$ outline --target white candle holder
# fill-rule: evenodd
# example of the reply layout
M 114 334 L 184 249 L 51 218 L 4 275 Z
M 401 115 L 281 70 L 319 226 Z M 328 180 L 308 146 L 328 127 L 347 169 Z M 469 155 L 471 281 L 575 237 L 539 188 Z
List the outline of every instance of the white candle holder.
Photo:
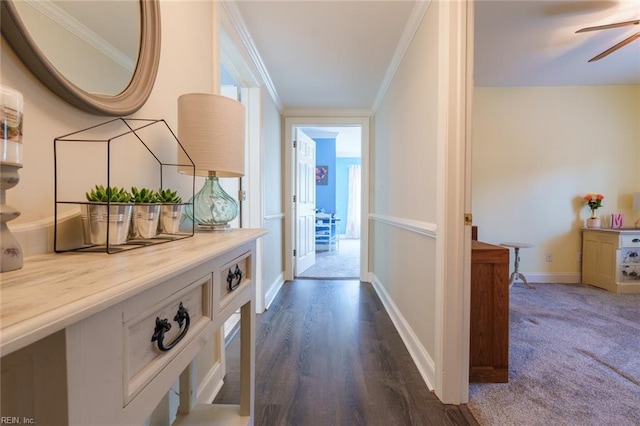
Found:
M 22 166 L 22 135 L 23 113 L 23 98 L 21 93 L 4 86 L 0 86 L 0 140 L 2 144 L 0 154 L 0 273 L 20 269 L 23 265 L 23 250 L 5 223 L 18 217 L 21 212 L 10 206 L 6 205 L 6 190 L 13 188 L 19 183 L 19 176 L 18 171 Z

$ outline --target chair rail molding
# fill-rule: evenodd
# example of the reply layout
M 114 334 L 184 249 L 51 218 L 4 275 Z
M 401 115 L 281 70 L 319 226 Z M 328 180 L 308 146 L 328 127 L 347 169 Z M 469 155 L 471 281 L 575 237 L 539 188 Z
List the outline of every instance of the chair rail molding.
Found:
M 368 218 L 373 221 L 382 223 L 393 226 L 436 239 L 437 237 L 437 225 L 434 223 L 396 217 L 372 213 L 371 213 Z
M 265 222 L 284 219 L 285 215 L 284 213 L 276 213 L 278 214 L 274 214 L 266 215 L 262 218 Z

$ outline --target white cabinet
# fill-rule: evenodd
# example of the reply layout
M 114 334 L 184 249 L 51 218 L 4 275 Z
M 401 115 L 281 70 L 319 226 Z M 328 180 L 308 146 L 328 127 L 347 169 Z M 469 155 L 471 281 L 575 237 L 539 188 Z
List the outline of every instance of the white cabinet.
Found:
M 618 293 L 640 293 L 640 230 L 636 229 L 583 229 L 583 249 L 582 282 L 588 284 L 600 287 Z
M 197 234 L 192 238 L 118 254 L 70 253 L 39 256 L 26 260 L 23 269 L 2 274 L 0 286 L 1 306 L 2 402 L 2 417 L 17 417 L 40 424 L 97 425 L 141 425 L 150 416 L 179 377 L 180 381 L 180 405 L 176 424 L 188 424 L 206 419 L 206 424 L 252 424 L 254 406 L 255 240 L 265 233 L 261 230 L 235 230 L 222 234 Z M 241 400 L 238 406 L 216 407 L 209 402 L 198 404 L 198 388 L 195 357 L 223 325 L 225 320 L 239 308 L 241 313 Z

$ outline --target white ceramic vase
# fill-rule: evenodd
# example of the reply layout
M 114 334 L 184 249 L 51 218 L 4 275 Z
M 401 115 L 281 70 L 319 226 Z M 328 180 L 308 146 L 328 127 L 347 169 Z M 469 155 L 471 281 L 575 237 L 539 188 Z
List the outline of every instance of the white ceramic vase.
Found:
M 600 228 L 601 226 L 601 219 L 599 218 L 590 218 L 588 219 L 587 220 L 587 228 Z

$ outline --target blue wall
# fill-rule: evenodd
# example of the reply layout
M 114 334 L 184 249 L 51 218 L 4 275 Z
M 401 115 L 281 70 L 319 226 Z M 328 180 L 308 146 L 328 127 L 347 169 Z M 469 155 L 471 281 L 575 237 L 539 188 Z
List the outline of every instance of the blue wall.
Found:
M 316 142 L 316 165 L 321 166 L 328 166 L 328 180 L 327 185 L 316 185 L 316 208 L 326 213 L 335 213 L 336 217 L 340 219 L 338 223 L 338 234 L 345 234 L 348 203 L 348 166 L 354 164 L 361 165 L 361 159 L 358 157 L 346 157 L 336 158 L 336 138 L 313 138 Z
M 341 219 L 338 223 L 338 234 L 345 234 L 348 203 L 348 169 L 349 165 L 361 165 L 361 158 L 352 158 L 342 157 L 336 159 L 336 205 L 337 217 Z
M 316 185 L 316 208 L 327 213 L 334 213 L 336 210 L 336 138 L 313 138 L 316 142 L 316 165 L 321 166 L 328 166 L 328 180 L 327 185 Z

